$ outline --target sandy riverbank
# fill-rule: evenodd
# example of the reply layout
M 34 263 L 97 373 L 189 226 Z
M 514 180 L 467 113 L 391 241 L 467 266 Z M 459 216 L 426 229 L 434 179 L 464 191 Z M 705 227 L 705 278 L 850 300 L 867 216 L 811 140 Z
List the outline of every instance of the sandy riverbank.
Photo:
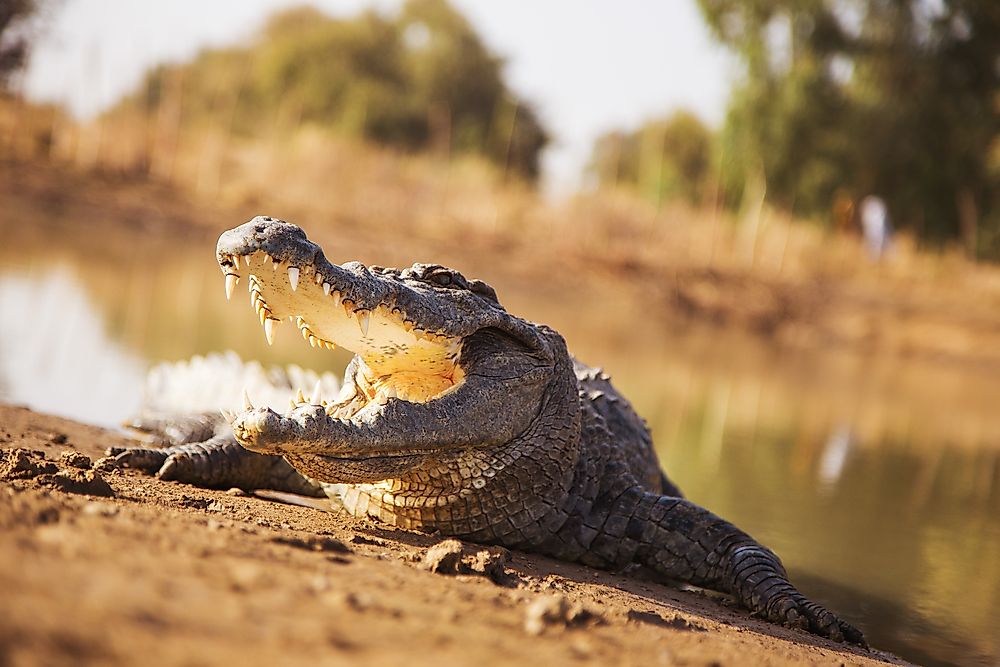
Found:
M 97 462 L 106 447 L 125 442 L 120 434 L 15 407 L 0 405 L 0 578 L 5 611 L 0 618 L 0 665 L 104 664 L 384 664 L 398 662 L 414 665 L 533 664 L 670 665 L 835 665 L 906 664 L 884 653 L 861 651 L 753 619 L 740 609 L 692 592 L 521 553 L 475 558 L 483 547 L 465 544 L 466 575 L 429 572 L 424 563 L 426 551 L 442 539 L 261 499 L 156 480 L 131 471 L 85 467 L 87 462 L 64 452 L 77 452 Z M 17 448 L 41 452 L 14 457 Z

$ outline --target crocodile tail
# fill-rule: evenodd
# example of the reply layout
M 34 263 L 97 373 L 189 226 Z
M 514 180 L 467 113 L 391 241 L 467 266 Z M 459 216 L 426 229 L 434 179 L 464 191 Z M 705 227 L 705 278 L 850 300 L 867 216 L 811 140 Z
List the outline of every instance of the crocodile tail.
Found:
M 256 362 L 243 362 L 234 351 L 194 357 L 186 361 L 159 363 L 148 372 L 143 389 L 142 415 L 182 415 L 216 413 L 220 410 L 240 410 L 243 406 L 242 397 L 244 388 L 257 406 L 268 406 L 282 413 L 299 389 L 310 393 L 318 381 L 324 397 L 333 398 L 339 393 L 341 384 L 337 377 L 328 372 L 320 374 L 294 365 L 266 368 Z
M 681 498 L 646 492 L 636 486 L 621 495 L 613 520 L 605 521 L 604 533 L 613 528 L 611 535 L 598 535 L 594 543 L 610 546 L 615 542 L 602 538 L 615 537 L 631 547 L 624 555 L 671 578 L 730 593 L 746 608 L 769 621 L 803 629 L 836 640 L 866 646 L 863 633 L 818 604 L 808 599 L 792 585 L 778 557 L 747 534 L 709 511 Z M 623 555 L 609 552 L 608 557 L 621 559 Z

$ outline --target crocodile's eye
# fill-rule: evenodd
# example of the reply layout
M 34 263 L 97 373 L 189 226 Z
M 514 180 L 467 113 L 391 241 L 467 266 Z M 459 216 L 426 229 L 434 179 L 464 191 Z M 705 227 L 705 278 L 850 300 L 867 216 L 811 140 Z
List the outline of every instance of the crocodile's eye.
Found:
M 444 287 L 451 286 L 453 282 L 450 274 L 445 272 L 440 272 L 430 275 L 428 279 L 435 284 Z

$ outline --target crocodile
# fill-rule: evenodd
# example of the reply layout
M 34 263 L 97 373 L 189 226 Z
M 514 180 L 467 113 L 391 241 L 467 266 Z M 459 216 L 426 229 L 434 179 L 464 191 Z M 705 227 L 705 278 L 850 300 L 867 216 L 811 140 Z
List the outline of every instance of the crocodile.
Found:
M 560 333 L 506 312 L 492 287 L 439 264 L 417 264 L 402 270 L 352 262 L 336 265 L 294 224 L 262 215 L 221 235 L 216 251 L 228 298 L 243 280 L 269 343 L 288 319 L 311 346 L 327 350 L 341 346 L 354 353 L 338 395 L 323 398 L 320 382 L 308 397 L 301 389 L 288 412 L 254 406 L 247 393 L 242 411 L 226 412 L 218 425 L 203 417 L 175 423 L 173 445 L 115 450 L 120 461 L 177 480 L 214 487 L 267 488 L 327 497 L 343 511 L 404 529 L 430 531 L 479 543 L 494 544 L 614 571 L 641 565 L 667 579 L 727 593 L 756 616 L 834 640 L 866 646 L 862 632 L 795 589 L 777 555 L 737 527 L 687 499 L 661 470 L 647 426 L 604 373 L 572 358 Z M 147 424 L 148 430 L 163 432 L 162 423 Z

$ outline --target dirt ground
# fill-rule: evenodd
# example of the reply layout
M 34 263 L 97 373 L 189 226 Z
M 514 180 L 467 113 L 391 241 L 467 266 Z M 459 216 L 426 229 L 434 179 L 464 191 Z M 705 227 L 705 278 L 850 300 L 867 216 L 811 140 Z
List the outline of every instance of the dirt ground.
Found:
M 121 664 L 168 665 L 257 664 L 376 664 L 445 665 L 498 664 L 705 665 L 833 665 L 906 664 L 888 654 L 851 648 L 757 620 L 725 601 L 632 577 L 571 565 L 536 556 L 464 544 L 460 553 L 440 544 L 442 537 L 401 531 L 308 508 L 285 505 L 230 491 L 212 491 L 159 480 L 100 461 L 106 447 L 127 443 L 121 434 L 12 406 L 0 406 L 0 665 Z

